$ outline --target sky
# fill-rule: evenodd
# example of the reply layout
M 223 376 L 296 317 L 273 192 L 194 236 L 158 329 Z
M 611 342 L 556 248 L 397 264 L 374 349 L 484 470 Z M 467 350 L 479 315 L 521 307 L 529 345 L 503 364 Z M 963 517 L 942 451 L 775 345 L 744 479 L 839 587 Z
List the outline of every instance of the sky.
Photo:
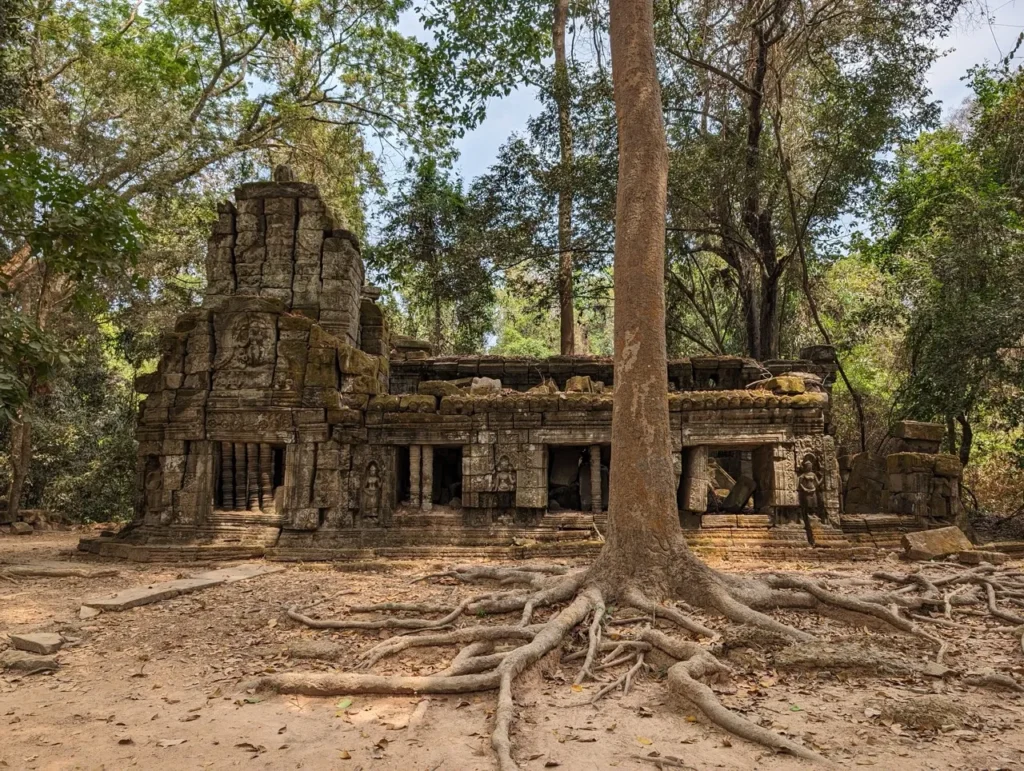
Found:
M 1012 49 L 1018 36 L 1024 29 L 1024 0 L 988 0 L 986 14 L 983 9 L 971 18 L 966 14 L 960 18 L 948 37 L 940 42 L 940 51 L 946 52 L 932 67 L 928 75 L 928 82 L 934 97 L 943 103 L 943 119 L 949 118 L 970 94 L 967 85 L 962 79 L 971 66 L 987 61 L 997 62 Z M 524 130 L 529 117 L 540 110 L 532 89 L 520 88 L 505 98 L 490 100 L 484 122 L 456 143 L 461 155 L 456 167 L 467 182 L 487 170 L 496 157 L 499 148 L 513 132 Z M 978 14 L 991 19 L 991 24 L 983 18 L 977 18 Z

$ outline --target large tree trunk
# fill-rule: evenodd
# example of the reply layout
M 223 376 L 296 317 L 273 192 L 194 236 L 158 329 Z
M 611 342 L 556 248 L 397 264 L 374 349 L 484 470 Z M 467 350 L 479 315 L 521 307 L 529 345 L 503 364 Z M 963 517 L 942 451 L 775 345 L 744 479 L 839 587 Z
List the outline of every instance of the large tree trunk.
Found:
M 664 282 L 665 213 L 668 159 L 661 105 L 661 95 L 655 69 L 652 4 L 650 0 L 611 0 L 610 26 L 613 82 L 618 131 L 619 152 L 614 269 L 616 307 L 614 325 L 615 388 L 613 414 L 608 539 L 592 575 L 635 584 L 655 596 L 669 594 L 667 567 L 686 546 L 682 539 L 677 509 L 669 427 Z
M 559 251 L 558 286 L 560 313 L 560 351 L 562 355 L 574 355 L 575 349 L 574 295 L 572 239 L 572 217 L 573 195 L 571 175 L 574 158 L 573 135 L 571 120 L 571 93 L 566 55 L 566 27 L 568 12 L 568 0 L 555 0 L 554 7 L 553 38 L 555 61 L 553 94 L 558 110 L 560 154 L 560 167 L 558 177 L 558 247 Z

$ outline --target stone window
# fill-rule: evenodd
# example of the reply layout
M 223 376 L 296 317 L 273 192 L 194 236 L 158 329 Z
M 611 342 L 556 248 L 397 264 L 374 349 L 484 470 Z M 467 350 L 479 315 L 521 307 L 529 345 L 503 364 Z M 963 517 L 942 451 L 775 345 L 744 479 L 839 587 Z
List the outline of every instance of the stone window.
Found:
M 411 482 L 410 473 L 411 469 L 410 450 L 410 446 L 396 446 L 396 464 L 395 469 L 396 501 L 400 503 L 409 503 L 411 500 Z
M 265 443 L 215 442 L 215 471 L 214 506 L 222 510 L 276 512 L 275 493 L 284 484 L 285 455 L 284 446 Z

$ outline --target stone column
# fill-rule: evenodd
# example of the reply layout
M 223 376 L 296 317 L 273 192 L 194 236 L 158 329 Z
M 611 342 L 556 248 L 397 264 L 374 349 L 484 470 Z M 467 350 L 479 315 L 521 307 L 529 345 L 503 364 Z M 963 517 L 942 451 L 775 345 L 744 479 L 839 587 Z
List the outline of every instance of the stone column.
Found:
M 233 454 L 233 445 L 229 442 L 220 442 L 221 456 L 220 481 L 218 493 L 219 498 L 218 503 L 222 509 L 230 509 L 234 507 L 234 477 Z
M 247 492 L 246 488 L 247 478 L 246 470 L 247 466 L 246 461 L 246 447 L 244 443 L 234 443 L 234 495 L 233 508 L 236 510 L 245 510 L 247 503 Z
M 590 460 L 590 478 L 591 494 L 592 512 L 597 514 L 603 510 L 602 489 L 601 458 L 601 445 L 592 445 L 589 450 Z
M 255 511 L 259 510 L 259 496 L 260 488 L 259 467 L 258 463 L 259 459 L 259 445 L 255 443 L 248 443 L 246 446 L 247 458 L 247 477 L 246 486 L 247 492 L 246 505 L 247 511 Z
M 260 497 L 261 503 L 260 508 L 264 511 L 270 511 L 273 505 L 273 480 L 274 476 L 273 463 L 273 452 L 270 444 L 262 443 L 259 448 Z
M 433 463 L 434 449 L 432 445 L 423 445 L 421 449 L 421 509 L 429 512 L 432 508 L 433 480 Z
M 695 446 L 687 450 L 685 460 L 684 503 L 686 510 L 698 513 L 707 512 L 707 498 L 709 479 L 707 446 Z
M 410 491 L 410 503 L 413 507 L 417 507 L 421 505 L 421 445 L 411 445 L 409 449 L 410 471 L 409 487 Z

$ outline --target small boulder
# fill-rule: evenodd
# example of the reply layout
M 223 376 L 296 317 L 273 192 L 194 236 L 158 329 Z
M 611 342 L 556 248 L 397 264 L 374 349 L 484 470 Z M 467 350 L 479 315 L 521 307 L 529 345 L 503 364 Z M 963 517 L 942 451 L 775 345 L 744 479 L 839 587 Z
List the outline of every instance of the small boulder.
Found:
M 502 388 L 501 380 L 487 377 L 474 377 L 470 389 L 470 394 L 475 396 L 484 395 L 497 394 L 501 392 Z
M 970 565 L 979 565 L 983 563 L 988 563 L 994 565 L 1003 565 L 1008 559 L 1008 555 L 1001 552 L 977 550 L 962 551 L 958 553 L 958 560 L 961 564 Z
M 22 634 L 8 633 L 9 638 L 16 649 L 32 653 L 44 655 L 50 655 L 59 651 L 64 642 L 60 635 L 55 633 L 38 633 Z
M 913 532 L 904 534 L 901 539 L 906 558 L 912 560 L 929 560 L 944 557 L 966 551 L 973 551 L 973 546 L 964 534 L 958 527 L 951 526 L 930 530 Z
M 95 608 L 87 606 L 80 606 L 79 617 L 82 620 L 90 619 L 100 615 L 101 611 Z
M 26 535 L 34 533 L 34 528 L 26 522 L 21 521 L 17 521 L 11 524 L 11 533 L 17 535 Z
M 568 378 L 565 389 L 567 393 L 593 393 L 594 389 L 590 376 L 574 376 Z
M 544 382 L 530 388 L 527 392 L 529 394 L 554 394 L 558 393 L 558 388 L 554 381 L 549 379 Z
M 0 670 L 24 675 L 47 671 L 56 671 L 59 666 L 53 657 L 36 655 L 17 650 L 7 650 L 0 652 Z
M 797 395 L 805 393 L 807 391 L 803 378 L 796 376 L 787 375 L 770 378 L 761 385 L 764 389 L 779 395 Z

